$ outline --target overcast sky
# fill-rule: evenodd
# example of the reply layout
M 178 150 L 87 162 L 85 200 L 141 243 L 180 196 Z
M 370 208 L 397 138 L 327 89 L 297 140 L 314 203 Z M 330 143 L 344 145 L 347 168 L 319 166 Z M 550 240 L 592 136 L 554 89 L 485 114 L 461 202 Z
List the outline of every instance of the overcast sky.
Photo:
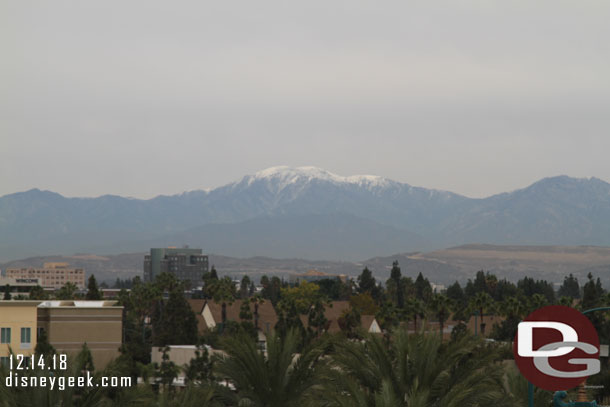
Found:
M 0 0 L 0 195 L 38 187 L 71 196 L 95 196 L 109 193 L 142 198 L 219 186 L 273 165 L 318 166 L 341 175 L 376 174 L 414 185 L 449 190 L 476 198 L 522 187 L 542 177 L 563 174 L 579 177 L 595 176 L 610 182 L 610 1 L 356 1 L 132 1 L 18 1 Z

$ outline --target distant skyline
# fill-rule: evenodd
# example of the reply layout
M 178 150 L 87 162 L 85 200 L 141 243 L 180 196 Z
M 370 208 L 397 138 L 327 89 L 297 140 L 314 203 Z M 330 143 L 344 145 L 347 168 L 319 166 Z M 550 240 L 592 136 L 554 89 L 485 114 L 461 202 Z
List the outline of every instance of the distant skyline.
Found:
M 127 2 L 56 1 L 4 2 L 0 5 L 0 46 L 4 51 L 0 69 L 0 196 L 39 187 L 69 196 L 95 196 L 110 194 L 142 198 L 215 188 L 272 166 L 316 166 L 343 176 L 366 174 L 377 175 L 416 186 L 446 190 L 472 197 L 483 197 L 524 187 L 544 177 L 563 175 L 610 179 L 610 24 L 610 3 L 593 1 L 484 2 L 475 0 L 441 5 L 423 1 L 380 3 L 314 0 L 300 4 L 272 1 L 234 3 L 228 2 L 139 0 Z

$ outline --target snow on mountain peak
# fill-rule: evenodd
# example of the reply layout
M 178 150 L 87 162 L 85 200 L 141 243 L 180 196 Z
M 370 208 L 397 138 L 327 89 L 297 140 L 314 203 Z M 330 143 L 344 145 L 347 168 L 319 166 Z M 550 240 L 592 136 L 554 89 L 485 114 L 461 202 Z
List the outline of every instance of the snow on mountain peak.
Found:
M 296 167 L 282 166 L 276 166 L 265 169 L 245 178 L 249 186 L 256 181 L 266 180 L 278 183 L 279 190 L 289 185 L 298 183 L 309 182 L 316 180 L 321 180 L 338 184 L 353 184 L 363 186 L 370 188 L 377 187 L 384 187 L 390 185 L 393 181 L 379 176 L 367 175 L 341 176 L 320 168 L 311 166 Z

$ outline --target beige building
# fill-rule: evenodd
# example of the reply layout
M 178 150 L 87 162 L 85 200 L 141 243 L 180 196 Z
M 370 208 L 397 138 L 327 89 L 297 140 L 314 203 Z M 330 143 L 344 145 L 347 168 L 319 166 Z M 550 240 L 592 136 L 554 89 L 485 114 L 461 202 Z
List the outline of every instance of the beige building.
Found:
M 40 285 L 45 288 L 60 289 L 66 282 L 71 282 L 81 289 L 85 289 L 85 273 L 83 269 L 77 268 L 70 268 L 68 263 L 62 262 L 55 262 L 51 263 L 44 263 L 43 268 L 32 268 L 6 269 L 6 277 L 25 279 L 38 279 Z
M 35 278 L 17 278 L 0 276 L 0 289 L 3 293 L 6 286 L 9 285 L 9 291 L 11 295 L 11 299 L 14 299 L 19 296 L 25 297 L 27 298 L 31 289 L 36 286 L 40 285 L 39 279 Z
M 123 306 L 116 306 L 116 301 L 73 301 L 43 301 L 38 308 L 38 328 L 43 329 L 47 335 L 49 343 L 54 347 L 57 352 L 75 355 L 79 353 L 85 342 L 92 353 L 95 370 L 103 368 L 113 359 L 117 358 L 120 354 L 119 349 L 122 343 L 122 320 Z
M 8 365 L 8 359 L 11 349 L 13 353 L 26 356 L 32 354 L 36 346 L 37 308 L 41 301 L 18 301 L 2 300 L 0 303 L 0 363 Z

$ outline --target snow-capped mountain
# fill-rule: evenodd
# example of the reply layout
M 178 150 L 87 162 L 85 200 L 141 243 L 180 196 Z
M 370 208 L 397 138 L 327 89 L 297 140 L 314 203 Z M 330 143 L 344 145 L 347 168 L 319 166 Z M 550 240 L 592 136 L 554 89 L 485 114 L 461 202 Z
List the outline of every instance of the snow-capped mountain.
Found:
M 358 259 L 397 252 L 439 248 L 470 242 L 505 244 L 610 244 L 610 184 L 598 179 L 577 179 L 563 176 L 544 179 L 523 189 L 482 199 L 473 199 L 449 192 L 416 187 L 373 175 L 341 176 L 316 167 L 272 167 L 213 190 L 202 190 L 144 200 L 107 196 L 95 198 L 66 198 L 53 192 L 33 190 L 0 197 L 0 261 L 31 255 L 85 251 L 103 253 L 144 250 L 148 247 L 161 244 L 202 246 L 206 251 L 236 256 L 259 254 L 280 257 L 294 256 L 333 259 Z

